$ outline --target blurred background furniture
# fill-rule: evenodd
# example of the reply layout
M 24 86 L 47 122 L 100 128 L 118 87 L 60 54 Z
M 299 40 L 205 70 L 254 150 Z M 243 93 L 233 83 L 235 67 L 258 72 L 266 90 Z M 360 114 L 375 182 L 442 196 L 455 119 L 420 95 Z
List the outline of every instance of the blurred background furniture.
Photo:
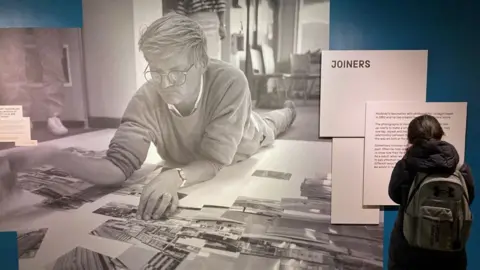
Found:
M 253 86 L 255 94 L 254 100 L 256 100 L 256 108 L 275 109 L 282 108 L 284 103 L 288 98 L 287 89 L 285 83 L 285 74 L 280 72 L 275 72 L 275 62 L 273 49 L 267 45 L 263 45 L 261 46 L 257 46 L 257 49 L 251 49 L 252 66 L 253 74 L 252 80 L 254 81 Z
M 309 97 L 315 90 L 315 82 L 320 79 L 320 69 L 316 72 L 312 70 L 312 62 L 310 53 L 304 54 L 290 54 L 290 60 L 291 74 L 285 74 L 284 77 L 288 83 L 288 88 L 287 92 L 290 97 L 295 97 L 297 92 L 302 96 L 305 104 L 306 104 Z

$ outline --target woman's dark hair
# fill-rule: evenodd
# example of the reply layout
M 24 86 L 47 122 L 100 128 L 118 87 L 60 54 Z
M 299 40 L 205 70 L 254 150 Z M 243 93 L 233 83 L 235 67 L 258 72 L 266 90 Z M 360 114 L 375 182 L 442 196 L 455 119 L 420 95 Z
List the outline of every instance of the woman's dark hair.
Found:
M 410 123 L 408 127 L 408 142 L 413 145 L 418 143 L 422 141 L 435 140 L 441 140 L 444 135 L 445 135 L 443 129 L 440 124 L 438 120 L 433 116 L 425 114 L 417 117 L 413 119 Z

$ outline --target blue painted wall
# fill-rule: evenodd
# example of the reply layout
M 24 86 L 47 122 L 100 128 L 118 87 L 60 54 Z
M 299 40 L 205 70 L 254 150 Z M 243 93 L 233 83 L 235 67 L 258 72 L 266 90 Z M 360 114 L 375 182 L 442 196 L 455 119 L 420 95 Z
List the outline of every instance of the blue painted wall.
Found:
M 384 50 L 425 49 L 429 50 L 427 89 L 427 102 L 445 102 L 468 101 L 468 110 L 466 148 L 466 160 L 471 166 L 474 174 L 480 180 L 480 15 L 480 1 L 462 0 L 444 0 L 440 1 L 430 0 L 415 1 L 411 0 L 331 0 L 330 23 L 330 50 Z M 469 265 L 468 269 L 475 270 L 480 269 L 480 222 L 477 218 L 474 222 L 471 236 L 468 246 Z M 396 211 L 385 211 L 385 222 L 384 257 L 386 262 L 390 232 L 396 217 Z M 473 206 L 474 217 L 480 217 L 480 187 L 477 187 L 476 193 L 477 199 Z
M 82 0 L 0 0 L 0 28 L 7 28 L 12 27 L 16 28 L 31 27 L 58 28 L 77 28 L 82 27 Z
M 1 269 L 10 270 L 16 270 L 19 268 L 18 255 L 17 232 L 0 232 L 0 261 Z

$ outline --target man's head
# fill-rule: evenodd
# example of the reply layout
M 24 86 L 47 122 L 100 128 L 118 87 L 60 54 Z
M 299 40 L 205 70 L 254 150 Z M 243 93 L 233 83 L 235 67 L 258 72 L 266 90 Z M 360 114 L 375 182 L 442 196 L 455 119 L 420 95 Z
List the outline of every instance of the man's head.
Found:
M 148 65 L 146 71 L 147 79 L 159 84 L 159 92 L 166 103 L 173 104 L 178 104 L 191 98 L 197 89 L 200 81 L 201 76 L 208 64 L 207 46 L 206 37 L 200 25 L 194 21 L 185 16 L 174 13 L 170 13 L 150 24 L 142 35 L 138 43 L 140 51 L 143 53 Z

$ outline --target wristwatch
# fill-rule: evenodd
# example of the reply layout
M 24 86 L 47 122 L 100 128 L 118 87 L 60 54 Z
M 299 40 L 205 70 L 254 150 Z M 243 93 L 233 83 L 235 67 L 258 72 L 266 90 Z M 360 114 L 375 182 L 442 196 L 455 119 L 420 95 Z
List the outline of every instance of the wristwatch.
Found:
M 182 185 L 181 183 L 180 188 L 185 186 L 185 185 L 187 181 L 186 176 L 182 168 L 176 168 L 177 173 L 178 171 L 179 176 L 181 179 L 182 181 Z

